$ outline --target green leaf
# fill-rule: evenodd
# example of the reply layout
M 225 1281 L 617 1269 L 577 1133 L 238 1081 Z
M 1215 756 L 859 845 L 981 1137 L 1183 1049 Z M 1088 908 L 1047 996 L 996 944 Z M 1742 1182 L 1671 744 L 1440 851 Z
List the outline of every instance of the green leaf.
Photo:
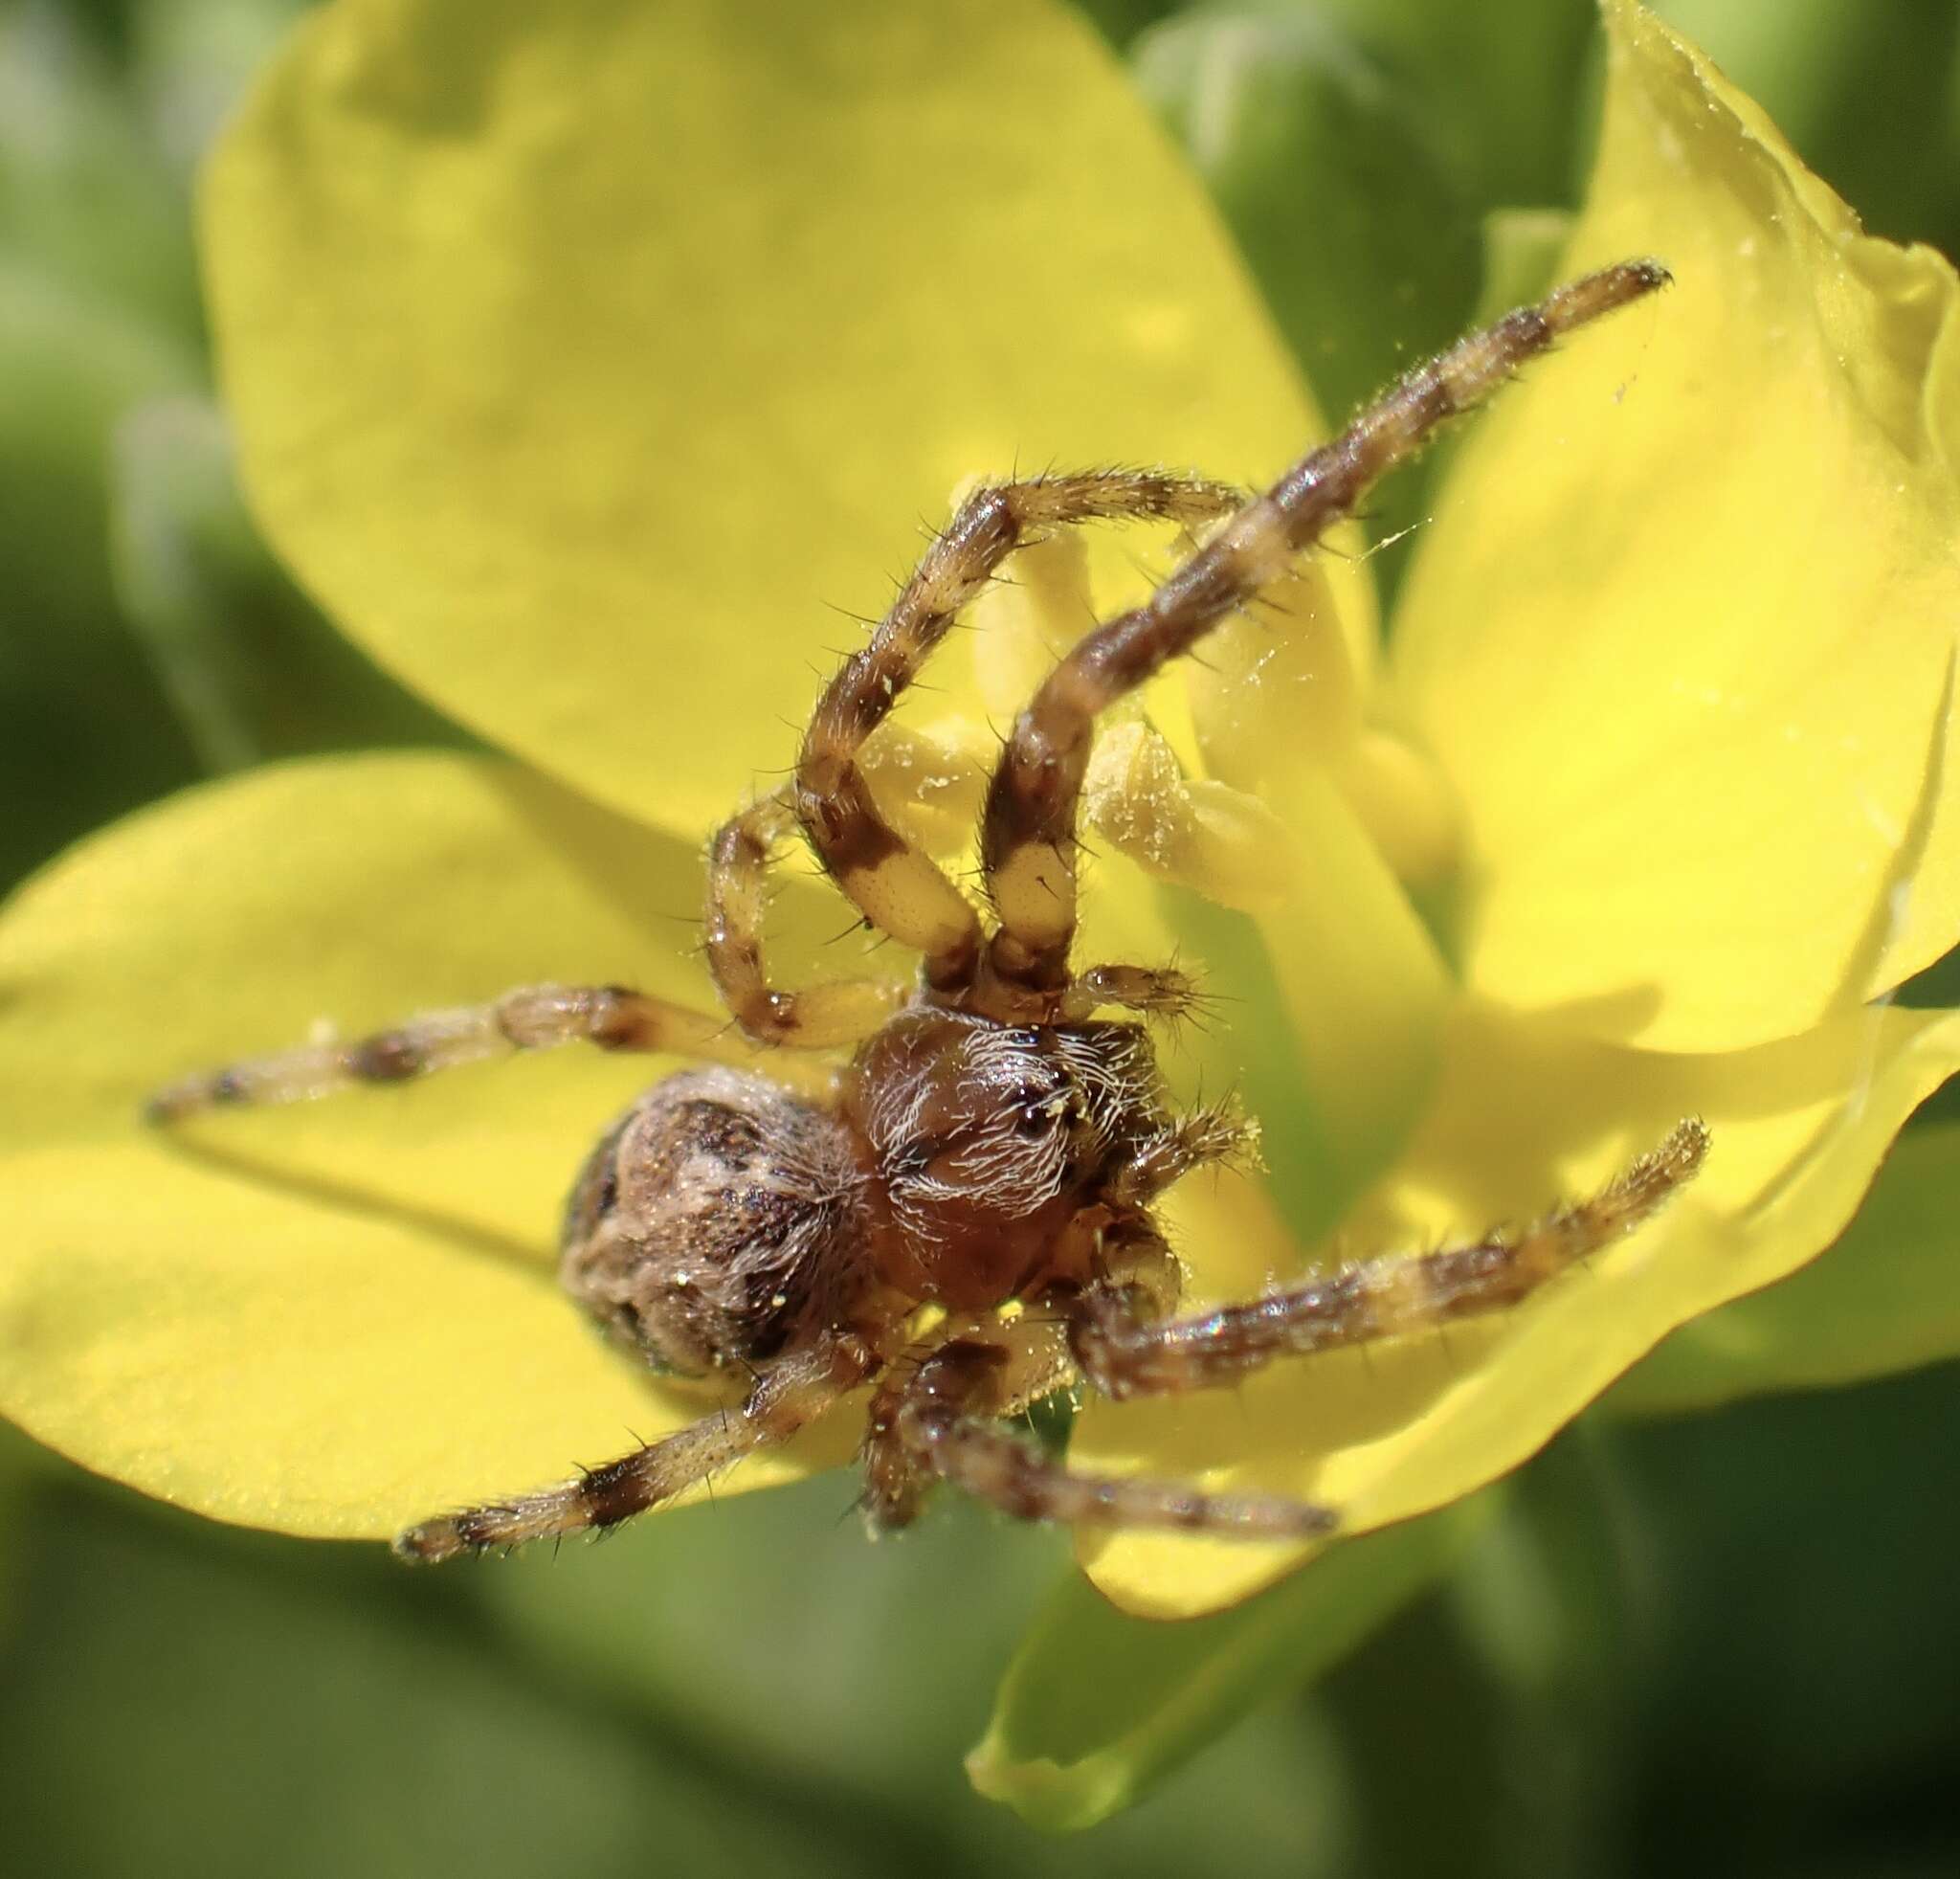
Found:
M 1848 1850 L 1863 1842 L 1865 1872 L 1913 1869 L 1888 1864 L 1904 1819 L 1926 1830 L 1924 1872 L 1954 1869 L 1950 1771 L 1960 1754 L 1953 1666 L 1960 1662 L 1960 1602 L 1953 1598 L 1953 1560 L 1960 1555 L 1960 1500 L 1950 1490 L 1950 1435 L 1960 1419 L 1960 1367 L 1950 1364 L 1851 1390 L 1740 1404 L 1715 1415 L 1620 1429 L 1616 1448 L 1639 1510 L 1641 1577 L 1658 1592 L 1643 1722 L 1656 1826 L 1676 1847 L 1692 1832 L 1697 1872 L 1809 1873 L 1819 1829 Z M 1682 1870 L 1659 1845 L 1631 1870 Z M 1901 1807 L 1916 1790 L 1929 1805 L 1906 1815 Z M 1935 1834 L 1943 1835 L 1949 1857 L 1934 1857 Z
M 1483 283 L 1472 324 L 1488 324 L 1513 308 L 1536 302 L 1552 285 L 1570 237 L 1574 217 L 1566 211 L 1548 208 L 1492 210 L 1483 222 Z
M 856 1478 L 835 1472 L 791 1488 L 675 1510 L 624 1531 L 602 1546 L 529 1551 L 477 1576 L 499 1622 L 598 1687 L 670 1713 L 684 1713 L 736 1753 L 779 1764 L 815 1781 L 851 1786 L 877 1769 L 925 1794 L 949 1786 L 1029 1607 L 1066 1564 L 1066 1536 L 1052 1531 L 1007 1525 L 950 1496 L 901 1542 L 872 1545 L 852 1508 Z M 877 1701 L 838 1705 L 838 1690 L 877 1691 Z
M 967 1761 L 979 1792 L 1011 1805 L 1034 1824 L 1059 1831 L 1090 1827 L 1131 1804 L 1265 1698 L 1311 1680 L 1348 1653 L 1399 1606 L 1443 1572 L 1490 1510 L 1488 1494 L 1417 1521 L 1348 1542 L 1271 1590 L 1228 1611 L 1174 1624 L 1127 1618 L 1074 1578 L 1054 1593 L 1007 1672 L 987 1733 Z
M 1274 11 L 1338 20 L 1423 96 L 1437 136 L 1478 211 L 1503 205 L 1568 201 L 1576 186 L 1583 116 L 1575 106 L 1594 33 L 1597 11 L 1584 0 L 1505 0 L 1501 8 L 1465 7 L 1460 0 L 1274 0 Z
M 1605 1404 L 1618 1414 L 1646 1415 L 1703 1408 L 1767 1392 L 1834 1386 L 1918 1367 L 1960 1353 L 1960 1121 L 1910 1130 L 1899 1140 L 1849 1228 L 1827 1252 L 1791 1278 L 1682 1327 L 1613 1390 Z
M 178 180 L 161 164 L 110 62 L 78 25 L 72 10 L 42 3 L 0 8 L 0 247 L 26 257 L 84 297 L 98 297 L 175 336 L 188 338 L 199 329 L 198 300 L 186 198 Z
M 1124 49 L 1143 31 L 1159 21 L 1180 11 L 1180 0 L 1074 0 L 1075 6 L 1115 48 Z
M 1577 1422 L 1516 1476 L 1499 1510 L 1468 1545 L 1442 1591 L 1453 1617 L 1479 1659 L 1519 1704 L 1559 1709 L 1570 1715 L 1579 1706 L 1599 1703 L 1637 1666 L 1630 1631 L 1628 1532 L 1612 1430 L 1594 1416 Z
M 173 0 L 169 6 L 138 5 L 131 7 L 129 59 L 131 85 L 154 147 L 185 183 L 259 63 L 272 53 L 283 32 L 306 10 L 307 0 Z
M 656 1729 L 542 1675 L 485 1636 L 463 1581 L 411 1577 L 378 1553 L 311 1550 L 216 1532 L 67 1487 L 36 1498 L 31 1541 L 18 1559 L 18 1619 L 0 1639 L 0 1805 L 12 1869 L 145 1879 L 173 1870 L 229 1879 L 275 1871 L 293 1879 L 462 1871 L 479 1879 L 545 1872 L 748 1871 L 823 1879 L 896 1866 L 921 1849 L 884 1815 L 859 1809 L 847 1823 L 828 1797 L 791 1790 L 767 1767 L 714 1765 L 679 1731 Z
M 1211 191 L 1325 409 L 1336 418 L 1367 399 L 1400 369 L 1437 349 L 1459 330 L 1472 302 L 1478 263 L 1477 228 L 1469 204 L 1431 134 L 1424 99 L 1386 71 L 1337 26 L 1311 12 L 1280 16 L 1198 13 L 1176 18 L 1145 34 L 1132 54 L 1138 85 L 1156 106 Z
M 48 1461 L 47 1453 L 11 1424 L 0 1420 L 0 1637 L 12 1616 L 16 1602 L 15 1560 L 22 1536 L 30 1530 L 25 1514 L 33 1481 Z
M 245 511 L 235 483 L 230 439 L 216 408 L 194 396 L 153 400 L 130 412 L 113 439 L 112 563 L 118 594 L 206 769 L 215 774 L 274 756 L 380 744 L 430 743 L 466 749 L 473 741 L 390 680 L 329 625 L 266 551 Z
M 197 773 L 189 746 L 119 615 L 107 570 L 104 471 L 108 436 L 122 410 L 136 400 L 187 386 L 196 373 L 192 356 L 168 334 L 0 246 L 0 565 L 6 571 L 0 602 L 0 883 L 5 883 L 102 819 Z
M 1037 1840 L 1018 1819 L 976 1797 L 961 1776 L 961 1752 L 980 1729 L 997 1674 L 1032 1605 L 1061 1566 L 1062 1534 L 999 1519 L 947 1492 L 914 1531 L 874 1547 L 851 1511 L 854 1479 L 836 1474 L 779 1491 L 722 1499 L 620 1530 L 602 1545 L 525 1553 L 469 1573 L 503 1635 L 599 1700 L 627 1705 L 670 1727 L 678 1719 L 725 1765 L 765 1768 L 851 1808 L 887 1807 L 947 1846 L 960 1872 L 1013 1872 L 1020 1879 L 1071 1879 L 1082 1869 L 1079 1848 Z M 1214 1856 L 1217 1821 L 1249 1823 L 1254 1839 L 1235 1863 L 1240 1879 L 1341 1876 L 1340 1775 L 1328 1738 L 1297 1713 L 1257 1718 L 1171 1789 L 1102 1830 L 1096 1847 L 1103 1868 L 1135 1879 L 1185 1879 Z M 1112 1668 L 1103 1664 L 1084 1670 L 1099 1683 Z
M 1641 1685 L 1648 1604 L 1637 1529 L 1631 1528 L 1617 1467 L 1596 1424 L 1581 1423 L 1519 1472 L 1435 1594 L 1414 1601 L 1316 1689 L 1311 1702 L 1340 1741 L 1352 1773 L 1348 1804 L 1368 1872 L 1450 1874 L 1452 1879 L 1508 1879 L 1508 1875 L 1592 1872 L 1621 1823 L 1622 1786 L 1638 1780 L 1623 1727 Z M 1410 1770 L 1422 1770 L 1422 1805 L 1410 1805 Z

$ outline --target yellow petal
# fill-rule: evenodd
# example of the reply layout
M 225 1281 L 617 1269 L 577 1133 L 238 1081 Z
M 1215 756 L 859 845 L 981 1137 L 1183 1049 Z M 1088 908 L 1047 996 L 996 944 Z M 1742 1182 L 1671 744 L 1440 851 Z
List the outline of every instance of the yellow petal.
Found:
M 8 1231 L 0 1252 L 0 1410 L 73 1458 L 169 1500 L 231 1519 L 315 1533 L 379 1535 L 439 1509 L 555 1480 L 701 1413 L 701 1401 L 655 1386 L 602 1342 L 556 1289 L 551 1264 L 562 1195 L 598 1130 L 665 1063 L 568 1051 L 289 1108 L 217 1112 L 167 1137 L 137 1123 L 138 1101 L 167 1077 L 301 1040 L 323 1018 L 348 1033 L 540 978 L 633 983 L 706 1006 L 708 993 L 690 952 L 700 877 L 697 857 L 510 767 L 444 756 L 382 756 L 277 768 L 178 798 L 87 843 L 22 890 L 0 922 L 0 1111 L 11 1119 L 0 1161 Z M 775 1460 L 737 1477 L 748 1487 L 799 1469 Z
M 1352 589 L 1353 565 L 1326 555 L 1304 563 L 1246 614 L 1222 623 L 1186 673 L 1195 758 L 1209 773 L 1193 778 L 1154 719 L 1105 727 L 1093 754 L 1084 793 L 1084 825 L 1097 840 L 1183 891 L 1171 901 L 1175 925 L 1219 995 L 1227 1074 L 1262 1126 L 1264 1157 L 1298 1233 L 1317 1238 L 1393 1162 L 1427 1097 L 1451 983 L 1435 945 L 1404 892 L 1381 836 L 1416 819 L 1386 807 L 1379 826 L 1360 807 L 1350 780 L 1376 747 L 1362 726 L 1362 705 L 1374 677 L 1376 624 L 1367 589 Z M 1019 588 L 994 597 L 983 618 L 1015 611 Z
M 966 1759 L 978 1792 L 1013 1806 L 1032 1823 L 1051 1831 L 1080 1831 L 1132 1804 L 1259 1702 L 1313 1682 L 1361 1644 L 1373 1629 L 1447 1570 L 1495 1510 L 1489 1496 L 1347 1548 L 1322 1569 L 1208 1620 L 1174 1625 L 1142 1623 L 1115 1610 L 1074 1576 L 1054 1588 L 1005 1673 L 986 1734 Z
M 692 834 L 787 755 L 830 649 L 855 634 L 831 609 L 879 610 L 956 481 L 982 467 L 1158 460 L 1244 479 L 1279 468 L 1314 429 L 1306 400 L 1210 207 L 1081 20 L 1037 0 L 966 0 L 941 7 L 568 4 L 487 10 L 469 0 L 362 0 L 313 13 L 245 105 L 207 176 L 203 221 L 211 295 L 248 493 L 275 544 L 331 614 L 381 661 L 453 714 L 603 800 Z
M 1344 1216 L 1352 1197 L 1390 1167 L 1430 1098 L 1451 989 L 1439 956 L 1383 858 L 1337 788 L 1326 776 L 1302 772 L 1276 799 L 1281 820 L 1292 837 L 1291 854 L 1275 855 L 1274 869 L 1286 877 L 1285 898 L 1259 915 L 1260 936 L 1289 1025 L 1242 1040 L 1249 1067 L 1279 1055 L 1290 1072 L 1290 1100 L 1268 1096 L 1259 1111 L 1271 1126 L 1299 1133 L 1309 1121 L 1325 1155 L 1316 1164 L 1283 1167 L 1289 1216 L 1297 1231 L 1314 1238 Z M 1285 1157 L 1276 1135 L 1269 1150 L 1278 1168 Z
M 1908 1130 L 1895 1145 L 1853 1221 L 1829 1251 L 1789 1280 L 1683 1326 L 1614 1389 L 1606 1402 L 1616 1414 L 1644 1415 L 1706 1408 L 1767 1392 L 1834 1387 L 1934 1364 L 1960 1353 L 1960 1241 L 1953 1219 L 1960 1194 L 1960 1125 L 1927 1123 Z
M 1222 1065 L 1262 1125 L 1264 1154 L 1298 1233 L 1317 1238 L 1393 1162 L 1428 1098 L 1451 987 L 1437 950 L 1366 828 L 1325 769 L 1306 764 L 1256 797 L 1214 779 L 1186 783 L 1166 742 L 1147 726 L 1133 724 L 1103 734 L 1091 766 L 1085 822 L 1101 841 L 1186 890 L 1174 902 L 1176 929 L 1210 969 L 1204 983 L 1220 995 Z
M 1831 1241 L 1854 1212 L 1905 1114 L 1960 1063 L 1960 1015 L 1885 1011 L 1847 1016 L 1806 1037 L 1744 1052 L 1704 1056 L 1630 1051 L 1482 1007 L 1458 1015 L 1434 1111 L 1393 1179 L 1361 1210 L 1338 1252 L 1351 1255 L 1459 1241 L 1599 1184 L 1689 1113 L 1705 1118 L 1714 1141 L 1704 1173 L 1657 1221 L 1514 1311 L 1356 1352 L 1275 1366 L 1238 1391 L 1123 1405 L 1092 1403 L 1079 1422 L 1071 1453 L 1088 1465 L 1195 1476 L 1215 1487 L 1255 1487 L 1327 1500 L 1343 1510 L 1347 1531 L 1363 1532 L 1448 1503 L 1518 1465 L 1678 1324 L 1786 1275 Z M 1306 1549 L 1153 1537 L 1085 1542 L 1084 1560 L 1098 1586 L 1128 1611 L 1160 1618 L 1215 1609 L 1247 1596 L 1300 1562 Z M 1204 1247 L 1247 1237 L 1246 1187 L 1192 1190 L 1184 1239 L 1199 1296 L 1246 1295 L 1242 1268 L 1218 1292 Z
M 1960 606 L 1960 491 L 1954 479 L 1960 410 L 1953 268 L 1937 255 L 1863 237 L 1849 211 L 1800 165 L 1755 106 L 1630 0 L 1609 0 L 1610 78 L 1602 154 L 1568 266 L 1654 253 L 1675 272 L 1672 291 L 1570 344 L 1470 427 L 1412 579 L 1395 640 L 1395 700 L 1459 792 L 1468 829 L 1466 973 L 1483 994 L 1527 1009 L 1562 1007 L 1595 1035 L 1685 1051 L 1736 1048 L 1807 1029 L 1840 997 L 1899 977 L 1951 945 L 1960 905 L 1960 833 L 1949 805 L 1960 766 L 1928 777 Z

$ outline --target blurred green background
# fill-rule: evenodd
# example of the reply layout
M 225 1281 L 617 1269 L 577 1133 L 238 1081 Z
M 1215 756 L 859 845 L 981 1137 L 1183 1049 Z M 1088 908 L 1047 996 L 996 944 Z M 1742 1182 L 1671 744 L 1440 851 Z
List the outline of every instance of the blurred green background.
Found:
M 948 1503 L 902 1543 L 866 1544 L 843 1476 L 665 1516 L 593 1547 L 432 1576 L 403 1574 L 374 1549 L 294 1542 L 199 1523 L 89 1479 L 0 1427 L 0 1854 L 15 1872 L 1041 1872 L 1936 1875 L 1960 1872 L 1960 1506 L 1952 1491 L 1960 1367 L 1649 1425 L 1589 1419 L 1450 1532 L 1447 1574 L 1358 1644 L 1276 1603 L 1175 1650 L 1067 1590 L 1066 1541 Z M 189 226 L 191 169 L 229 101 L 299 7 L 290 0 L 0 0 L 0 886 L 112 816 L 198 777 L 296 751 L 459 738 L 336 639 L 264 553 L 237 500 L 212 390 Z M 1337 412 L 1542 275 L 1583 176 L 1597 57 L 1587 0 L 1285 0 L 1237 9 L 1098 0 L 1086 9 L 1208 183 L 1324 404 Z M 1659 11 L 1701 39 L 1881 234 L 1960 246 L 1960 8 L 1950 0 L 1673 0 Z M 962 1771 L 1019 1639 L 1039 1612 L 1080 1637 L 1081 1711 L 1125 1654 L 1158 1665 L 1160 1732 L 1136 1766 L 1148 1797 L 1079 1838 L 1050 1839 L 971 1791 Z M 1356 1570 L 1423 1578 L 1446 1550 L 1421 1535 Z M 1414 477 L 1372 518 L 1384 537 L 1422 511 Z

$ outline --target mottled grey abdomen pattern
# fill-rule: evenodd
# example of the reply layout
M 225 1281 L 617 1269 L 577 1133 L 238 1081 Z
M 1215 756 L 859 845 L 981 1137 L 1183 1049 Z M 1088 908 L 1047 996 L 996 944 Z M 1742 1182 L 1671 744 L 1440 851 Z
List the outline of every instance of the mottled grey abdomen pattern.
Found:
M 651 1088 L 608 1132 L 589 1159 L 568 1199 L 560 1273 L 566 1287 L 604 1324 L 666 1372 L 696 1376 L 772 1358 L 808 1325 L 835 1323 L 863 1284 L 860 1177 L 847 1135 L 837 1123 L 761 1076 L 716 1067 L 682 1072 Z

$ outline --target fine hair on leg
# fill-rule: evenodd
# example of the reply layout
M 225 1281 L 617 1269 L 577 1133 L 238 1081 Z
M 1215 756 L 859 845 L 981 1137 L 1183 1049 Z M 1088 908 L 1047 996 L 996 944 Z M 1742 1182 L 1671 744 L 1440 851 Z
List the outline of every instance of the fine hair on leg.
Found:
M 1192 527 L 1234 512 L 1245 500 L 1242 489 L 1159 471 L 1110 469 L 982 485 L 968 496 L 931 545 L 865 645 L 846 660 L 823 692 L 804 735 L 792 794 L 795 813 L 822 864 L 875 928 L 923 952 L 925 983 L 945 991 L 969 984 L 977 966 L 982 935 L 974 906 L 930 858 L 906 840 L 877 807 L 858 756 L 955 620 L 1015 549 L 1057 528 L 1099 519 L 1171 520 Z
M 1506 1309 L 1646 1221 L 1700 1169 L 1709 1141 L 1704 1124 L 1690 1117 L 1660 1145 L 1591 1197 L 1555 1208 L 1520 1231 L 1491 1233 L 1474 1243 L 1428 1253 L 1382 1256 L 1266 1296 L 1184 1317 L 1161 1316 L 1161 1293 L 1119 1277 L 1083 1291 L 1073 1305 L 1070 1348 L 1086 1379 L 1111 1398 L 1172 1393 L 1226 1384 L 1281 1357 L 1370 1342 Z M 1147 1233 L 1135 1228 L 1140 1271 L 1147 1271 Z
M 945 1344 L 917 1366 L 898 1397 L 893 1422 L 896 1439 L 918 1469 L 953 1483 L 976 1498 L 1015 1518 L 1117 1529 L 1160 1529 L 1243 1538 L 1324 1537 L 1339 1524 L 1332 1509 L 1278 1496 L 1211 1492 L 1192 1483 L 1092 1474 L 1073 1469 L 999 1425 L 998 1381 L 1008 1365 L 1009 1352 L 991 1342 L 964 1337 Z M 916 1491 L 900 1504 L 908 1518 L 917 1499 Z
M 575 986 L 546 984 L 518 988 L 486 1004 L 424 1014 L 353 1040 L 314 1043 L 185 1077 L 156 1091 L 145 1107 L 146 1119 L 163 1124 L 212 1107 L 271 1105 L 311 1100 L 358 1085 L 396 1084 L 514 1051 L 534 1051 L 580 1041 L 610 1051 L 665 1053 L 734 1064 L 753 1064 L 758 1052 L 722 1018 L 624 986 Z
M 848 1333 L 832 1333 L 764 1374 L 740 1410 L 714 1410 L 686 1427 L 571 1479 L 504 1500 L 435 1517 L 402 1532 L 392 1544 L 398 1556 L 433 1564 L 463 1554 L 617 1526 L 731 1465 L 753 1451 L 788 1441 L 875 1368 L 875 1360 L 859 1340 Z
M 835 980 L 791 992 L 775 988 L 767 975 L 763 931 L 767 908 L 768 872 L 774 850 L 797 826 L 785 794 L 761 798 L 730 818 L 715 835 L 708 853 L 705 933 L 705 957 L 723 1001 L 745 1036 L 760 1045 L 820 1049 L 853 1042 L 875 1031 L 908 996 L 907 987 L 899 982 L 862 978 Z
M 1354 510 L 1369 487 L 1417 453 L 1445 419 L 1475 407 L 1559 337 L 1656 289 L 1669 278 L 1657 261 L 1636 260 L 1609 267 L 1560 287 L 1536 305 L 1519 309 L 1413 370 L 1335 438 L 1303 458 L 1267 491 L 1237 511 L 1143 604 L 1093 630 L 1061 660 L 1018 717 L 990 784 L 982 823 L 982 870 L 1000 927 L 990 942 L 991 977 L 1009 986 L 1051 994 L 1065 987 L 1076 921 L 1076 822 L 1096 717 L 1144 682 L 1283 572 L 1294 557 Z

